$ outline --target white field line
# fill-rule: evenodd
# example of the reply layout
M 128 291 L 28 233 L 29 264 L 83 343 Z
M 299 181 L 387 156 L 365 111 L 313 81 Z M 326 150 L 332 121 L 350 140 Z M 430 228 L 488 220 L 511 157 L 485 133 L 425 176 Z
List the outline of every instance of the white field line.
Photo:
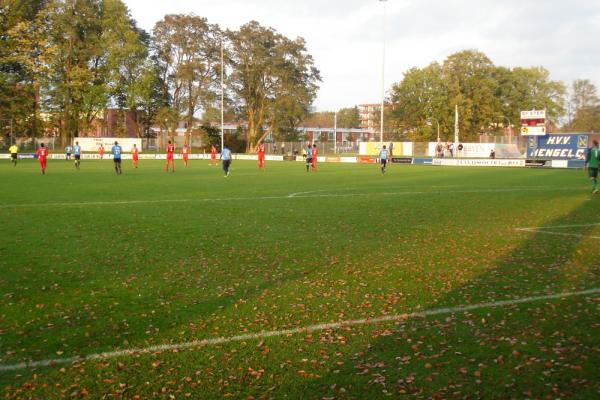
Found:
M 550 226 L 534 227 L 516 228 L 517 231 L 558 236 L 571 237 L 583 238 L 600 240 L 600 236 L 582 235 L 583 234 L 572 233 L 547 231 L 547 229 L 575 228 L 578 227 L 587 227 L 600 226 L 600 223 L 593 223 L 589 224 L 582 224 L 564 225 Z
M 291 198 L 299 196 L 299 195 L 308 194 L 320 192 L 327 191 L 325 190 L 317 190 L 315 191 L 310 191 L 300 192 L 292 193 L 286 196 L 287 198 Z
M 533 227 L 529 227 L 517 228 L 517 230 L 528 230 L 549 229 L 566 228 L 581 227 L 600 226 L 600 221 L 599 223 L 579 224 L 565 225 L 547 226 Z
M 520 231 L 529 232 L 539 234 L 568 237 L 574 237 L 588 239 L 593 239 L 600 240 L 600 236 L 592 236 L 572 233 L 568 233 L 556 232 L 547 231 L 531 229 L 532 230 L 526 229 L 520 229 Z
M 586 290 L 534 296 L 516 299 L 482 303 L 435 309 L 417 312 L 382 316 L 373 318 L 340 321 L 332 323 L 325 323 L 290 329 L 269 331 L 226 337 L 203 339 L 180 343 L 159 345 L 142 348 L 134 348 L 87 355 L 75 357 L 50 359 L 10 364 L 0 365 L 0 371 L 14 371 L 26 369 L 99 360 L 103 360 L 140 354 L 146 354 L 208 346 L 275 337 L 288 336 L 303 333 L 308 333 L 351 326 L 355 326 L 388 322 L 401 322 L 411 318 L 423 318 L 438 315 L 458 313 L 482 309 L 508 306 L 545 300 L 549 300 L 580 296 L 594 295 L 600 293 L 600 287 Z
M 557 187 L 545 187 L 529 188 L 517 187 L 515 188 L 479 189 L 465 190 L 416 191 L 394 192 L 345 193 L 315 194 L 302 194 L 307 192 L 301 192 L 282 195 L 247 197 L 200 198 L 192 199 L 167 199 L 145 200 L 111 201 L 76 202 L 13 204 L 0 204 L 0 209 L 11 208 L 58 207 L 73 206 L 71 207 L 86 206 L 103 206 L 126 205 L 145 204 L 168 203 L 216 202 L 235 201 L 260 200 L 295 199 L 336 197 L 390 196 L 419 195 L 465 194 L 492 193 L 544 191 L 563 191 L 588 190 L 580 187 L 561 188 Z

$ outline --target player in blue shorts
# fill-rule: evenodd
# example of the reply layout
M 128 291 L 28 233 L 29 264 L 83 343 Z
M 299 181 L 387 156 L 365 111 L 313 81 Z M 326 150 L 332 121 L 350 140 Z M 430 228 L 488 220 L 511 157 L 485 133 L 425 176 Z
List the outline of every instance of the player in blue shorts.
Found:
M 73 148 L 73 153 L 75 160 L 74 164 L 76 168 L 76 169 L 80 170 L 81 148 L 76 140 L 75 145 Z
M 121 159 L 122 149 L 120 145 L 119 145 L 117 141 L 115 141 L 113 146 L 111 150 L 113 157 L 114 164 L 115 170 L 117 174 L 118 175 L 122 174 L 121 165 Z
M 380 152 L 379 156 L 381 168 L 381 172 L 384 173 L 385 173 L 386 167 L 387 166 L 388 150 L 387 151 L 385 144 Z
M 221 155 L 223 170 L 225 174 L 225 178 L 229 176 L 229 169 L 231 164 L 232 156 L 231 150 L 226 147 L 228 146 L 224 146 L 222 150 Z

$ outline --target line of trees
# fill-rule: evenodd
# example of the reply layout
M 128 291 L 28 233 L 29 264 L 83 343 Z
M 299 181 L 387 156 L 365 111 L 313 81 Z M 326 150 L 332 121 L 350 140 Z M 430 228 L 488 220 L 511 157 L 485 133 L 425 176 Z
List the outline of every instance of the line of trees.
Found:
M 403 79 L 391 87 L 389 101 L 393 106 L 385 113 L 390 136 L 417 141 L 431 141 L 437 138 L 438 123 L 443 141 L 453 139 L 455 106 L 459 109 L 459 130 L 463 141 L 477 141 L 480 133 L 498 133 L 512 126 L 519 133 L 520 125 L 520 114 L 521 110 L 542 109 L 547 110 L 547 120 L 552 130 L 597 132 L 600 127 L 600 105 L 595 86 L 588 80 L 575 80 L 569 88 L 563 82 L 550 80 L 550 73 L 543 67 L 524 68 L 520 67 L 510 68 L 494 65 L 486 55 L 476 50 L 466 50 L 451 55 L 441 64 L 435 62 L 423 68 L 412 68 L 405 73 Z M 566 115 L 569 121 L 564 123 Z
M 196 116 L 202 113 L 208 118 L 214 117 L 220 107 L 221 73 L 225 79 L 224 88 L 228 119 L 247 122 L 247 150 L 252 150 L 267 134 L 263 127 L 283 133 L 292 131 L 307 114 L 317 92 L 320 76 L 302 38 L 290 39 L 252 20 L 237 31 L 224 30 L 196 15 L 167 15 L 148 33 L 138 27 L 121 0 L 5 0 L 0 7 L 0 124 L 9 119 L 14 122 L 15 131 L 31 136 L 41 134 L 45 125 L 55 128 L 64 143 L 88 130 L 109 106 L 133 116 L 136 133 L 141 138 L 153 123 L 172 133 L 181 119 L 186 121 L 188 139 Z M 221 51 L 225 62 L 221 64 Z
M 298 140 L 298 125 L 329 126 L 333 124 L 333 112 L 309 113 L 310 107 L 317 93 L 320 76 L 302 38 L 291 39 L 252 20 L 235 31 L 225 30 L 196 15 L 167 15 L 148 33 L 138 27 L 122 0 L 4 0 L 0 5 L 0 126 L 12 125 L 14 131 L 23 136 L 38 136 L 50 128 L 58 133 L 63 143 L 88 131 L 93 122 L 102 121 L 107 106 L 119 110 L 123 134 L 126 114 L 132 117 L 136 134 L 142 138 L 154 124 L 172 135 L 180 120 L 186 121 L 188 141 L 197 116 L 202 114 L 203 124 L 220 119 L 221 73 L 224 77 L 224 93 L 226 120 L 246 123 L 246 150 L 251 151 L 271 132 L 280 140 Z M 594 85 L 588 80 L 576 80 L 570 86 L 551 80 L 549 72 L 542 67 L 510 68 L 494 65 L 486 55 L 476 50 L 466 50 L 451 55 L 442 62 L 408 70 L 400 81 L 391 86 L 386 111 L 386 137 L 419 141 L 435 140 L 438 127 L 444 140 L 451 139 L 454 129 L 454 107 L 459 109 L 461 139 L 475 141 L 480 133 L 497 133 L 511 125 L 518 128 L 521 110 L 546 109 L 553 130 L 600 131 L 600 102 Z M 360 127 L 358 109 L 351 107 L 337 111 L 339 128 Z

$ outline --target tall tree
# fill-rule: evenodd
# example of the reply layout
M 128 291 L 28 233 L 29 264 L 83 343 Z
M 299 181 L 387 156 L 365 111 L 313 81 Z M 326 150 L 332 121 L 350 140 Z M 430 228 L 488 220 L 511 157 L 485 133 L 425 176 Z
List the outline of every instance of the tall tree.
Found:
M 333 127 L 334 123 L 334 112 L 330 111 L 322 111 L 318 112 L 314 112 L 306 115 L 303 121 L 303 125 L 307 127 Z
M 12 125 L 16 134 L 36 135 L 39 130 L 39 78 L 44 72 L 40 67 L 41 50 L 47 43 L 46 39 L 37 33 L 36 25 L 40 13 L 47 2 L 43 0 L 6 0 L 0 4 L 0 125 Z
M 158 61 L 165 84 L 165 91 L 169 94 L 172 107 L 180 113 L 185 116 L 187 127 L 187 141 L 193 126 L 194 116 L 197 112 L 212 105 L 217 97 L 219 89 L 218 76 L 220 72 L 220 44 L 222 40 L 222 33 L 217 25 L 209 24 L 206 19 L 193 15 L 168 15 L 156 24 L 153 30 L 153 50 Z
M 582 132 L 600 132 L 600 100 L 598 96 L 596 86 L 587 79 L 574 80 L 569 89 L 569 99 L 570 107 L 569 124 L 563 129 Z
M 598 105 L 581 108 L 577 111 L 572 122 L 571 127 L 572 130 L 578 132 L 600 132 L 600 106 Z
M 149 120 L 141 115 L 144 111 L 148 111 L 148 107 L 142 107 L 148 103 L 152 104 L 152 94 L 156 94 L 153 90 L 156 86 L 157 71 L 152 62 L 148 60 L 148 49 L 150 38 L 148 34 L 137 27 L 135 21 L 131 19 L 128 10 L 121 0 L 103 0 L 102 27 L 102 41 L 106 66 L 106 77 L 110 99 L 112 103 L 117 105 L 122 112 L 129 112 L 137 137 L 142 137 L 142 120 Z
M 396 106 L 390 113 L 393 120 L 401 131 L 405 132 L 410 140 L 433 140 L 437 134 L 437 129 L 432 129 L 432 121 L 437 121 L 442 126 L 451 126 L 448 94 L 443 79 L 442 67 L 437 63 L 433 63 L 423 69 L 413 68 L 406 72 L 402 81 L 392 86 L 391 99 Z
M 540 67 L 530 68 L 513 68 L 497 67 L 482 53 L 470 49 L 449 56 L 442 65 L 433 63 L 423 69 L 413 68 L 406 73 L 403 80 L 393 85 L 391 92 L 391 99 L 395 107 L 390 113 L 390 123 L 412 140 L 425 141 L 433 140 L 437 135 L 437 127 L 439 123 L 442 140 L 449 140 L 453 139 L 454 109 L 458 105 L 460 140 L 476 140 L 479 133 L 494 131 L 506 126 L 509 120 L 513 126 L 519 120 L 521 110 L 538 109 L 546 109 L 549 121 L 554 124 L 564 112 L 563 105 L 564 87 L 562 83 L 550 80 L 548 71 Z
M 597 106 L 600 102 L 595 85 L 591 83 L 591 81 L 587 79 L 580 79 L 572 82 L 570 90 L 570 99 L 569 99 L 573 111 L 576 112 L 581 109 Z
M 51 0 L 45 10 L 44 24 L 39 26 L 49 38 L 50 45 L 46 50 L 46 56 L 48 75 L 43 77 L 42 90 L 44 106 L 49 112 L 60 116 L 60 135 L 63 143 L 67 142 L 78 135 L 88 124 L 90 120 L 106 108 L 108 98 L 105 77 L 105 56 L 102 45 L 101 3 L 93 0 Z
M 490 59 L 483 53 L 473 50 L 466 50 L 450 55 L 444 62 L 442 68 L 443 79 L 448 92 L 447 114 L 453 114 L 454 108 L 458 104 L 459 116 L 459 127 L 462 140 L 473 140 L 478 138 L 479 133 L 483 132 L 498 119 L 499 102 L 495 94 L 497 84 L 493 76 L 494 66 Z
M 291 113 L 286 122 L 288 129 L 300 122 L 302 114 L 306 115 L 318 88 L 317 83 L 320 79 L 319 71 L 313 66 L 313 58 L 307 53 L 304 39 L 290 40 L 272 29 L 263 27 L 256 21 L 252 21 L 235 32 L 229 32 L 231 72 L 230 84 L 246 116 L 248 125 L 247 134 L 247 151 L 254 151 L 257 144 L 261 142 L 268 133 L 263 128 L 265 124 L 279 123 L 286 119 L 276 113 Z
M 344 108 L 340 109 L 337 113 L 337 127 L 344 128 L 360 128 L 360 119 L 358 107 L 351 107 L 349 108 Z
M 513 124 L 520 120 L 520 112 L 526 110 L 530 110 L 534 109 L 541 110 L 545 109 L 547 113 L 547 120 L 552 124 L 557 125 L 559 120 L 564 114 L 564 102 L 565 88 L 562 82 L 554 81 L 550 80 L 550 75 L 549 71 L 542 67 L 534 67 L 528 68 L 516 67 L 511 70 L 500 68 L 496 71 L 502 71 L 496 75 L 505 77 L 499 80 L 497 95 L 501 104 L 501 108 L 499 112 L 500 116 L 507 116 Z
M 141 75 L 141 69 L 147 54 L 147 40 L 144 42 L 144 33 L 137 28 L 122 0 L 49 0 L 34 25 L 38 36 L 46 41 L 42 47 L 40 69 L 45 72 L 40 74 L 40 91 L 43 110 L 54 116 L 58 116 L 60 136 L 64 143 L 88 130 L 93 120 L 99 118 L 109 104 L 129 108 L 134 116 L 137 107 L 132 95 L 135 86 Z

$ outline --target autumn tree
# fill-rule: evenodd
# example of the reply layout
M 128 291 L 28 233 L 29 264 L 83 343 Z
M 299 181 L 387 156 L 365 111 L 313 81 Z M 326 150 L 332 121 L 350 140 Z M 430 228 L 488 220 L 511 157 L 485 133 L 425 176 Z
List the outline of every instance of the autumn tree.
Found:
M 483 53 L 473 50 L 466 50 L 451 55 L 445 60 L 442 66 L 442 76 L 444 85 L 447 91 L 448 101 L 446 105 L 446 115 L 452 115 L 456 105 L 458 105 L 459 117 L 459 128 L 462 140 L 476 140 L 479 134 L 483 132 L 492 124 L 499 120 L 498 111 L 500 107 L 499 99 L 495 96 L 496 82 L 493 75 L 494 71 L 494 66 L 490 59 Z
M 23 45 L 23 50 L 36 55 L 34 66 L 36 71 L 42 110 L 60 120 L 59 130 L 62 143 L 67 142 L 87 130 L 94 119 L 100 117 L 111 100 L 118 105 L 120 99 L 128 98 L 127 93 L 137 76 L 131 76 L 131 66 L 145 59 L 144 45 L 140 38 L 140 33 L 121 0 L 49 0 L 38 14 L 34 23 L 30 25 L 33 30 L 29 36 L 33 38 L 29 46 Z
M 497 93 L 501 106 L 497 117 L 499 121 L 505 116 L 514 124 L 519 124 L 521 111 L 534 109 L 547 111 L 547 120 L 554 125 L 558 125 L 558 121 L 564 114 L 564 102 L 565 88 L 564 83 L 550 80 L 550 72 L 542 67 L 533 67 L 529 68 L 517 67 L 510 69 L 499 67 L 496 72 L 498 84 Z
M 35 0 L 6 0 L 0 4 L 0 124 L 5 126 L 12 125 L 15 134 L 36 135 L 39 131 L 39 80 L 44 72 L 40 66 L 41 51 L 48 41 L 37 32 L 36 24 L 40 14 L 46 5 L 46 1 Z
M 572 82 L 569 95 L 570 111 L 571 112 L 568 130 L 583 132 L 600 132 L 600 100 L 597 94 L 597 89 L 588 79 L 583 80 L 576 80 Z
M 360 117 L 358 107 L 350 107 L 348 108 L 344 108 L 340 109 L 337 113 L 337 127 L 344 128 L 360 128 Z
M 391 93 L 391 101 L 398 106 L 391 113 L 391 118 L 397 125 L 398 129 L 406 133 L 410 140 L 433 140 L 437 134 L 437 125 L 433 131 L 431 121 L 438 121 L 444 132 L 449 130 L 444 128 L 452 125 L 450 118 L 448 94 L 443 79 L 442 68 L 438 63 L 433 63 L 423 69 L 413 68 L 406 72 L 402 81 L 393 85 Z
M 193 15 L 167 15 L 155 25 L 153 30 L 152 43 L 153 51 L 158 62 L 163 81 L 165 85 L 165 92 L 169 95 L 171 107 L 185 117 L 187 128 L 186 135 L 188 142 L 194 120 L 194 115 L 202 109 L 210 107 L 216 100 L 220 90 L 218 77 L 220 73 L 220 45 L 223 38 L 218 25 L 209 24 L 206 19 Z
M 390 96 L 394 107 L 390 114 L 389 124 L 396 127 L 409 138 L 416 141 L 430 141 L 437 137 L 437 126 L 440 125 L 440 135 L 444 141 L 452 139 L 454 130 L 454 109 L 458 105 L 459 115 L 460 140 L 477 140 L 479 133 L 496 131 L 508 125 L 509 120 L 513 125 L 520 119 L 520 111 L 532 109 L 546 109 L 549 121 L 556 123 L 564 112 L 563 104 L 564 84 L 550 80 L 548 71 L 541 67 L 525 68 L 517 67 L 513 69 L 495 66 L 484 53 L 472 50 L 466 50 L 449 56 L 441 65 L 435 62 L 424 68 L 413 68 L 405 73 L 403 80 L 393 85 Z
M 583 132 L 596 132 L 600 131 L 600 100 L 598 96 L 596 87 L 588 79 L 580 79 L 572 82 L 569 89 L 569 124 L 564 128 L 568 130 Z
M 262 27 L 258 22 L 252 21 L 234 32 L 228 32 L 231 74 L 229 80 L 231 88 L 247 119 L 247 151 L 253 152 L 257 144 L 261 142 L 269 132 L 263 126 L 270 125 L 279 129 L 291 130 L 301 121 L 315 97 L 320 77 L 318 70 L 314 67 L 312 57 L 307 53 L 305 43 L 302 38 L 291 40 L 280 34 L 273 29 Z
M 143 129 L 148 129 L 152 114 L 156 113 L 161 104 L 158 80 L 158 70 L 155 62 L 148 58 L 150 37 L 147 33 L 137 27 L 135 21 L 131 19 L 128 10 L 121 0 L 103 0 L 102 29 L 101 40 L 104 47 L 106 73 L 106 80 L 110 102 L 115 103 L 122 114 L 128 111 L 132 118 L 136 136 L 141 138 Z
M 597 89 L 591 81 L 587 79 L 579 79 L 572 82 L 569 95 L 570 95 L 569 101 L 574 112 L 589 107 L 593 107 L 600 104 L 600 100 L 597 93 Z
M 319 111 L 315 112 L 306 115 L 303 121 L 303 125 L 309 127 L 334 127 L 334 121 L 335 113 L 332 111 Z

